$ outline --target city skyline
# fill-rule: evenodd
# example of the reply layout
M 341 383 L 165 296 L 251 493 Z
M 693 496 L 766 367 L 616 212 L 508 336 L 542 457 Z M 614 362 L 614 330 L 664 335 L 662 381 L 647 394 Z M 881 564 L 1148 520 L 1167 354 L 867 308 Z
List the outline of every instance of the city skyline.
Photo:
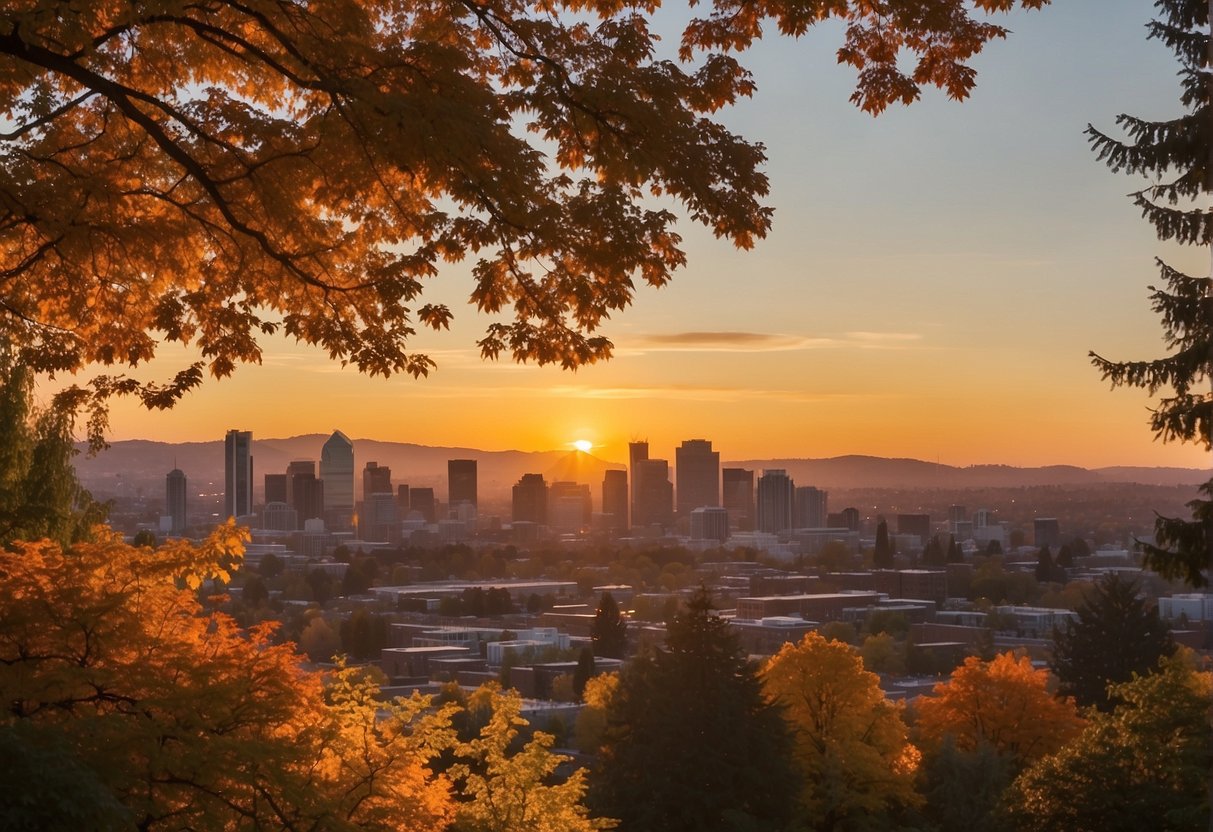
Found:
M 1082 131 L 1088 121 L 1111 130 L 1120 111 L 1163 119 L 1180 113 L 1175 64 L 1166 49 L 1143 38 L 1151 9 L 1138 1 L 1108 0 L 1098 17 L 1063 5 L 1007 18 L 1012 34 L 977 58 L 978 82 L 972 99 L 959 104 L 932 90 L 918 103 L 871 119 L 847 103 L 853 73 L 834 65 L 835 32 L 828 27 L 799 42 L 771 38 L 744 58 L 760 86 L 755 97 L 722 114 L 725 122 L 767 146 L 776 226 L 753 252 L 737 252 L 686 220 L 680 225 L 690 262 L 667 289 L 638 291 L 636 303 L 603 330 L 616 343 L 616 359 L 573 372 L 479 361 L 474 344 L 487 319 L 466 308 L 470 264 L 447 267 L 432 282 L 433 300 L 448 303 L 457 314 L 450 333 L 419 335 L 415 342 L 440 364 L 430 379 L 370 379 L 284 339 L 267 339 L 264 361 L 188 395 L 171 411 L 149 413 L 126 401 L 115 405 L 110 439 L 204 440 L 239 401 L 244 424 L 260 436 L 295 436 L 340 421 L 351 436 L 495 449 L 554 450 L 589 440 L 606 459 L 625 460 L 627 443 L 639 435 L 666 449 L 685 439 L 687 414 L 735 458 L 864 454 L 970 464 L 1173 465 L 1208 468 L 1208 456 L 1195 447 L 1154 443 L 1146 423 L 1150 399 L 1137 391 L 1110 391 L 1087 362 L 1088 349 L 1116 358 L 1146 358 L 1161 353 L 1158 325 L 1146 302 L 1156 254 L 1196 274 L 1206 267 L 1205 253 L 1162 247 L 1125 196 L 1141 182 L 1109 173 L 1088 150 Z M 145 377 L 162 378 L 193 356 L 168 350 Z

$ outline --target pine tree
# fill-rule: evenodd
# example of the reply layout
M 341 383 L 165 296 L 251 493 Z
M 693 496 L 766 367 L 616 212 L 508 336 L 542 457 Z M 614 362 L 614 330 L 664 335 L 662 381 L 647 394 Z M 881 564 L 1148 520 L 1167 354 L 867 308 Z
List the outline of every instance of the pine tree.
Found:
M 708 593 L 701 589 L 669 626 L 665 648 L 636 659 L 626 668 L 608 707 L 607 723 L 600 761 L 590 777 L 590 805 L 600 816 L 620 818 L 620 832 L 733 832 L 782 829 L 789 818 L 796 789 L 791 757 L 791 736 L 778 709 L 764 697 L 756 671 L 725 621 L 714 614 Z
M 1038 582 L 1048 582 L 1053 580 L 1055 572 L 1055 563 L 1048 545 L 1046 544 L 1040 550 L 1038 554 L 1038 560 L 1035 570 L 1035 577 Z
M 947 552 L 947 563 L 961 563 L 964 559 L 962 550 L 956 540 L 954 535 L 949 535 L 949 544 Z
M 1116 121 L 1128 136 L 1126 141 L 1117 140 L 1089 125 L 1087 133 L 1095 153 L 1114 171 L 1154 177 L 1156 182 L 1132 194 L 1145 219 L 1152 223 L 1160 240 L 1208 247 L 1213 241 L 1213 207 L 1192 207 L 1203 194 L 1213 193 L 1213 167 L 1210 163 L 1210 149 L 1213 145 L 1213 96 L 1208 73 L 1213 53 L 1207 0 L 1156 0 L 1160 18 L 1148 24 L 1149 38 L 1162 41 L 1179 59 L 1184 115 L 1168 121 L 1154 122 L 1123 114 Z M 1166 441 L 1194 442 L 1213 451 L 1213 392 L 1197 388 L 1213 378 L 1213 278 L 1184 275 L 1159 259 L 1161 286 L 1150 286 L 1153 310 L 1160 315 L 1169 354 L 1155 360 L 1114 362 L 1092 352 L 1092 362 L 1113 385 L 1145 388 L 1150 395 L 1168 389 L 1149 420 L 1157 438 Z M 1181 578 L 1195 586 L 1206 586 L 1213 557 L 1213 482 L 1213 478 L 1200 487 L 1201 496 L 1189 503 L 1192 518 L 1158 517 L 1153 544 L 1144 545 L 1145 565 L 1170 578 Z
M 877 523 L 875 546 L 873 556 L 874 565 L 880 569 L 891 569 L 895 566 L 893 549 L 890 542 L 887 523 L 882 516 Z
M 599 603 L 591 630 L 591 637 L 595 656 L 623 659 L 627 644 L 627 622 L 622 616 L 617 604 L 609 592 L 604 592 Z
M 1078 619 L 1054 633 L 1055 645 L 1050 667 L 1059 679 L 1059 694 L 1073 696 L 1080 706 L 1093 705 L 1101 710 L 1109 710 L 1117 703 L 1109 698 L 1107 685 L 1128 681 L 1136 675 L 1148 674 L 1157 669 L 1160 657 L 1172 654 L 1176 649 L 1166 626 L 1139 596 L 1137 583 L 1114 574 L 1097 582 L 1077 610 Z

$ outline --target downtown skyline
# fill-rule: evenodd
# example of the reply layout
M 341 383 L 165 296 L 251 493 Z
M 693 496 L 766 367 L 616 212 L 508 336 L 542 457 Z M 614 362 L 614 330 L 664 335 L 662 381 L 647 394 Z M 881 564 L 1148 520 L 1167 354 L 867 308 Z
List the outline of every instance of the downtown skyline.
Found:
M 692 433 L 711 437 L 734 458 L 867 454 L 955 464 L 1209 466 L 1199 448 L 1154 443 L 1146 422 L 1150 400 L 1138 391 L 1110 391 L 1086 360 L 1091 348 L 1113 358 L 1148 358 L 1161 353 L 1159 328 L 1145 298 L 1158 254 L 1196 274 L 1207 266 L 1207 253 L 1164 248 L 1124 195 L 1142 183 L 1107 171 L 1088 150 L 1082 131 L 1088 121 L 1111 131 L 1120 111 L 1161 119 L 1180 113 L 1174 63 L 1164 48 L 1143 39 L 1150 3 L 1119 0 L 1099 4 L 1069 4 L 1007 18 L 1012 35 L 977 58 L 978 82 L 971 100 L 958 104 L 931 90 L 919 102 L 872 119 L 847 103 L 853 74 L 833 64 L 838 32 L 829 26 L 798 42 L 772 37 L 742 58 L 759 83 L 757 96 L 725 113 L 722 120 L 768 149 L 775 230 L 751 252 L 737 252 L 686 220 L 679 224 L 690 261 L 668 288 L 639 290 L 634 305 L 602 330 L 617 346 L 614 360 L 574 372 L 480 361 L 474 344 L 489 319 L 466 307 L 469 263 L 447 267 L 429 288 L 457 314 L 450 332 L 415 338 L 440 364 L 428 380 L 365 378 L 289 341 L 268 339 L 264 363 L 189 394 L 172 411 L 148 413 L 127 402 L 115 405 L 110 438 L 201 442 L 234 420 L 259 436 L 286 436 L 341 427 L 352 437 L 496 449 L 559 450 L 587 440 L 605 459 L 622 460 L 632 438 L 671 449 Z M 188 358 L 168 350 L 145 377 L 170 375 Z

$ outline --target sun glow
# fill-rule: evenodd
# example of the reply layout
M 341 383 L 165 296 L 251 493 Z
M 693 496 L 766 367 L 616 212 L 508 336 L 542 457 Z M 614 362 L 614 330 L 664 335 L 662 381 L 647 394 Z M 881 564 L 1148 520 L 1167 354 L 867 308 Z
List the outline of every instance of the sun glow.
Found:
M 583 453 L 588 453 L 593 448 L 593 444 L 590 440 L 580 439 L 582 440 L 577 440 L 572 443 L 575 449 Z

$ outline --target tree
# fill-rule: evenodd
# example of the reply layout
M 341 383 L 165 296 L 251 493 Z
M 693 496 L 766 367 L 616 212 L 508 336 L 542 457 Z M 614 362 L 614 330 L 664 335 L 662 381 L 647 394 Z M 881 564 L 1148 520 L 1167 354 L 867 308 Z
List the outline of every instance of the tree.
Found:
M 946 552 L 940 541 L 938 536 L 932 536 L 924 548 L 922 555 L 922 561 L 925 565 L 934 566 L 942 566 L 946 564 L 947 560 Z
M 1140 596 L 1137 582 L 1114 573 L 1095 583 L 1076 610 L 1077 619 L 1054 632 L 1054 648 L 1050 666 L 1059 679 L 1059 693 L 1074 697 L 1079 705 L 1109 710 L 1115 705 L 1108 692 L 1108 684 L 1128 681 L 1136 674 L 1147 674 L 1157 667 L 1159 659 L 1174 652 L 1175 648 L 1167 627 Z
M 596 656 L 621 659 L 626 655 L 627 641 L 627 622 L 622 616 L 617 604 L 609 592 L 603 592 L 591 628 L 591 639 Z
M 875 673 L 903 674 L 906 669 L 906 652 L 904 644 L 900 644 L 887 631 L 867 636 L 859 649 L 863 664 L 866 669 Z
M 467 800 L 459 805 L 453 830 L 457 832 L 590 832 L 615 826 L 611 820 L 591 818 L 582 802 L 586 787 L 584 769 L 579 769 L 558 785 L 549 782 L 557 766 L 569 758 L 551 752 L 553 735 L 537 731 L 516 754 L 509 750 L 528 723 L 521 715 L 521 698 L 517 693 L 486 686 L 471 697 L 487 699 L 488 720 L 476 738 L 461 743 L 454 749 L 459 762 L 448 772 Z
M 580 701 L 583 697 L 586 686 L 595 673 L 595 657 L 591 647 L 587 646 L 579 650 L 577 666 L 572 677 L 572 684 L 574 696 L 574 701 Z
M 1213 674 L 1193 671 L 1189 658 L 1181 655 L 1164 658 L 1156 672 L 1113 686 L 1116 706 L 1110 713 L 1097 713 L 1076 740 L 1030 767 L 1014 782 L 1006 801 L 1018 829 L 1028 832 L 1063 829 L 1079 832 L 1130 832 L 1143 829 L 1197 832 L 1209 828 L 1210 810 L 1206 781 L 1213 766 L 1213 752 L 1210 745 L 1209 701 L 1213 693 Z
M 924 759 L 922 791 L 924 799 L 922 813 L 932 828 L 945 832 L 969 832 L 978 828 L 985 832 L 1003 832 L 1007 827 L 1002 809 L 1003 794 L 1013 779 L 1011 762 L 986 743 L 971 751 L 958 750 L 950 736 L 946 736 L 941 744 Z
M 339 667 L 328 680 L 302 669 L 292 644 L 274 644 L 272 625 L 242 630 L 225 614 L 204 611 L 195 594 L 204 581 L 230 579 L 229 563 L 242 547 L 242 531 L 225 523 L 199 548 L 177 539 L 153 551 L 127 546 L 114 534 L 64 550 L 50 541 L 18 544 L 15 552 L 0 552 L 0 689 L 6 693 L 0 722 L 1 768 L 22 760 L 19 779 L 3 777 L 4 789 L 29 787 L 43 799 L 37 807 L 22 799 L 0 801 L 0 828 L 13 828 L 296 828 L 441 830 L 453 814 L 448 788 L 427 766 L 437 748 L 447 742 L 447 715 L 422 698 L 386 703 L 377 700 L 378 683 Z M 79 775 L 79 781 L 30 783 L 44 769 Z
M 1181 101 L 1187 112 L 1179 118 L 1157 122 L 1122 114 L 1116 119 L 1129 141 L 1118 140 L 1089 125 L 1086 132 L 1097 155 L 1114 171 L 1153 177 L 1156 182 L 1131 195 L 1144 218 L 1152 224 L 1160 240 L 1207 247 L 1213 242 L 1213 211 L 1206 198 L 1213 193 L 1213 168 L 1210 164 L 1208 134 L 1213 117 L 1213 94 L 1207 78 L 1211 42 L 1209 8 L 1200 0 L 1156 0 L 1160 18 L 1148 24 L 1149 37 L 1161 41 L 1176 54 L 1180 64 Z M 1091 362 L 1112 385 L 1144 388 L 1152 396 L 1162 390 L 1169 390 L 1152 412 L 1150 424 L 1158 440 L 1194 442 L 1213 452 L 1213 391 L 1198 389 L 1213 377 L 1213 277 L 1188 276 L 1157 259 L 1162 287 L 1150 286 L 1152 306 L 1161 319 L 1168 355 L 1145 361 L 1111 361 L 1091 351 Z M 1158 516 L 1153 542 L 1143 544 L 1144 565 L 1169 578 L 1181 578 L 1194 586 L 1206 586 L 1213 561 L 1213 482 L 1212 478 L 1199 488 L 1200 497 L 1190 502 L 1191 518 Z
M 99 437 L 108 395 L 137 394 L 148 407 L 168 407 L 208 373 L 219 378 L 262 355 L 261 336 L 278 331 L 326 350 L 335 359 L 371 374 L 427 374 L 435 362 L 409 346 L 417 327 L 446 328 L 452 310 L 424 297 L 425 282 L 445 263 L 475 256 L 472 305 L 506 320 L 491 323 L 479 345 L 483 355 L 573 367 L 610 356 L 612 344 L 596 332 L 607 315 L 630 304 L 636 281 L 662 286 L 685 259 L 673 226 L 676 208 L 745 249 L 768 232 L 763 148 L 733 135 L 709 114 L 753 92 L 753 80 L 730 53 L 750 47 L 767 23 L 794 37 L 832 17 L 846 25 L 839 59 L 859 72 L 853 101 L 871 113 L 917 98 L 924 84 L 963 99 L 975 83 L 969 59 L 1007 30 L 988 21 L 988 13 L 1043 6 L 1048 0 L 892 0 L 886 3 L 717 0 L 684 29 L 677 62 L 658 49 L 649 8 L 598 2 L 533 6 L 504 0 L 430 8 L 418 0 L 271 4 L 114 4 L 84 0 L 69 14 L 44 14 L 39 6 L 9 8 L 0 35 L 0 79 L 7 131 L 0 135 L 0 277 L 0 335 L 35 372 L 72 372 L 89 365 L 143 365 L 165 341 L 193 346 L 200 356 L 162 384 L 103 374 L 63 400 L 92 407 L 90 433 Z
M 1035 576 L 1037 581 L 1042 583 L 1049 582 L 1053 580 L 1056 568 L 1053 558 L 1048 545 L 1044 545 L 1040 550 L 1038 554 L 1038 560 L 1035 569 Z
M 582 753 L 591 754 L 597 753 L 603 741 L 607 724 L 607 715 L 619 684 L 619 674 L 614 673 L 596 675 L 588 680 L 583 693 L 583 706 L 577 717 L 574 729 L 577 747 Z
M 887 523 L 882 516 L 877 523 L 875 545 L 873 556 L 873 561 L 876 568 L 881 569 L 892 569 L 895 565 L 892 546 L 889 537 Z
M 918 801 L 913 787 L 920 753 L 909 741 L 899 708 L 886 700 L 876 675 L 865 670 L 859 655 L 852 647 L 811 632 L 798 644 L 785 644 L 763 669 L 763 684 L 768 696 L 780 705 L 794 735 L 794 755 L 801 774 L 801 827 L 816 830 L 890 828 L 890 816 Z
M 1008 653 L 999 654 L 990 663 L 971 656 L 953 672 L 949 680 L 936 686 L 931 696 L 920 697 L 915 704 L 917 734 L 925 751 L 933 753 L 948 739 L 959 751 L 972 752 L 988 746 L 1007 759 L 1016 772 L 1032 761 L 1058 750 L 1081 729 L 1082 724 L 1072 699 L 1053 698 L 1047 687 L 1048 671 L 1034 669 L 1027 656 Z
M 756 672 L 724 620 L 713 614 L 710 597 L 702 587 L 669 626 L 665 647 L 636 658 L 625 669 L 608 705 L 608 721 L 597 767 L 590 774 L 590 806 L 600 815 L 619 819 L 623 832 L 777 829 L 790 818 L 795 781 L 790 761 L 790 736 L 777 708 L 764 698 Z
M 946 559 L 947 563 L 960 563 L 964 562 L 964 558 L 963 553 L 954 535 L 949 535 L 949 542 Z

